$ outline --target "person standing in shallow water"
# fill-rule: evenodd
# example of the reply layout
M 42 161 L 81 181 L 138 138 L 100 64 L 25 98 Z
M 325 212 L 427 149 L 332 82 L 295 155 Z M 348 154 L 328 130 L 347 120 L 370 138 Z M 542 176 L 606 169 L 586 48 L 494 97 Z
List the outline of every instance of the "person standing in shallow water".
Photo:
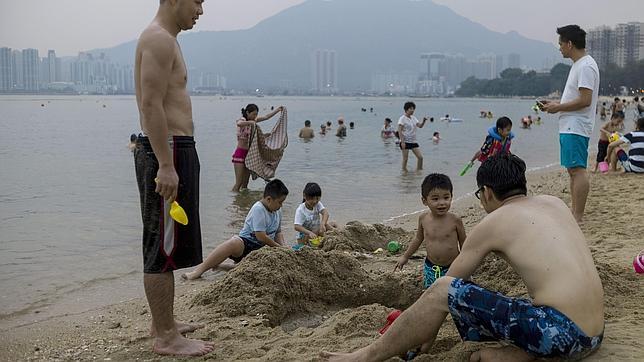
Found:
M 245 161 L 250 145 L 250 136 L 252 131 L 252 127 L 257 123 L 267 120 L 283 110 L 283 106 L 278 107 L 265 116 L 258 116 L 258 106 L 254 104 L 249 104 L 241 110 L 242 117 L 236 121 L 237 133 L 237 146 L 232 156 L 232 161 L 234 168 L 236 181 L 231 191 L 237 192 L 248 187 L 250 176 L 250 172 L 246 166 Z
M 564 58 L 569 58 L 574 62 L 570 70 L 560 102 L 552 101 L 544 101 L 543 110 L 549 113 L 559 113 L 559 127 L 560 157 L 561 165 L 566 168 L 570 178 L 571 209 L 577 221 L 581 222 L 584 214 L 586 202 L 590 187 L 589 177 L 587 171 L 588 149 L 589 140 L 593 132 L 595 122 L 600 76 L 598 67 L 594 59 L 586 53 L 585 47 L 586 41 L 586 32 L 577 25 L 568 25 L 558 28 L 560 51 Z
M 413 115 L 416 107 L 413 102 L 408 102 L 404 104 L 404 114 L 399 118 L 398 125 L 398 131 L 400 138 L 400 147 L 402 151 L 402 168 L 403 172 L 407 172 L 408 155 L 410 150 L 413 152 L 417 159 L 417 171 L 422 170 L 423 166 L 423 157 L 416 139 L 416 130 L 419 128 L 423 128 L 428 118 L 424 117 L 422 123 Z
M 142 33 L 138 41 L 135 57 L 135 76 L 136 98 L 143 135 L 137 138 L 134 154 L 137 180 L 141 197 L 143 235 L 144 287 L 152 318 L 153 351 L 161 355 L 200 356 L 214 351 L 213 343 L 183 337 L 182 333 L 191 332 L 202 326 L 181 323 L 174 320 L 174 270 L 199 264 L 202 260 L 202 248 L 198 207 L 199 187 L 199 161 L 195 148 L 191 102 L 186 88 L 187 80 L 187 69 L 176 37 L 179 32 L 193 28 L 199 16 L 203 14 L 202 1 L 172 0 L 161 0 L 156 16 Z M 169 216 L 169 205 L 176 200 L 180 201 L 188 216 L 189 224 L 185 226 L 175 224 Z

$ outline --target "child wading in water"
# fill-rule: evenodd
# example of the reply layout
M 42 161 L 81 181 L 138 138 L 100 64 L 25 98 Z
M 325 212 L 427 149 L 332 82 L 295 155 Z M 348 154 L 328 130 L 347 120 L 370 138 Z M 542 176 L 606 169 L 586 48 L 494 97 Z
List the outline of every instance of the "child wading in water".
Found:
M 512 128 L 512 122 L 509 118 L 504 116 L 498 119 L 495 126 L 490 127 L 488 130 L 488 134 L 480 150 L 475 153 L 470 162 L 472 165 L 477 158 L 482 163 L 487 159 L 497 154 L 510 154 L 511 142 L 515 135 L 511 132 Z
M 390 138 L 394 137 L 395 130 L 392 125 L 392 122 L 390 118 L 385 118 L 383 128 L 382 126 L 381 133 L 381 137 L 384 138 Z
M 284 239 L 281 230 L 281 223 L 282 213 L 280 209 L 287 196 L 289 191 L 282 181 L 275 179 L 266 184 L 264 191 L 263 198 L 252 206 L 246 218 L 242 229 L 239 234 L 234 236 L 216 247 L 201 264 L 197 265 L 194 271 L 180 275 L 182 278 L 190 280 L 200 278 L 202 274 L 210 269 L 216 268 L 224 261 L 229 258 L 237 264 L 250 253 L 265 246 L 278 247 L 284 247 Z
M 316 183 L 306 183 L 303 193 L 303 201 L 296 210 L 294 221 L 294 229 L 298 232 L 297 237 L 298 245 L 296 248 L 309 244 L 310 240 L 324 235 L 326 231 L 335 229 L 338 226 L 333 222 L 329 222 L 329 212 L 320 201 L 321 197 L 321 187 Z
M 236 121 L 237 133 L 237 147 L 232 156 L 232 161 L 234 168 L 236 182 L 231 191 L 237 192 L 248 187 L 250 176 L 250 171 L 246 168 L 245 161 L 250 145 L 250 136 L 252 131 L 252 127 L 257 123 L 267 120 L 271 118 L 283 110 L 283 106 L 280 106 L 265 116 L 258 116 L 258 107 L 254 104 L 249 104 L 241 110 L 242 118 Z
M 424 267 L 424 288 L 428 288 L 439 278 L 446 274 L 452 262 L 458 255 L 466 237 L 464 226 L 460 217 L 448 211 L 451 207 L 453 187 L 451 181 L 447 175 L 433 173 L 427 176 L 424 180 L 421 187 L 422 201 L 429 209 L 419 216 L 417 233 L 415 238 L 408 247 L 404 254 L 399 258 L 394 270 L 402 269 L 412 255 L 416 252 L 423 241 L 425 242 L 426 256 Z

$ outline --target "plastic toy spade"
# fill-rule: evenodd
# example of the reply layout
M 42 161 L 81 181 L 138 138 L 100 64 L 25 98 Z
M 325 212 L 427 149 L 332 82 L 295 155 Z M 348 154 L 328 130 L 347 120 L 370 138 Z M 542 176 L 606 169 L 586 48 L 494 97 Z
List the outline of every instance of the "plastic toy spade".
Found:
M 465 166 L 461 171 L 459 175 L 460 176 L 464 176 L 469 170 L 473 165 L 473 162 L 469 162 L 469 163 L 465 165 Z
M 186 225 L 188 224 L 188 219 L 187 214 L 186 214 L 184 209 L 179 205 L 177 201 L 173 201 L 171 205 L 170 211 L 169 213 L 172 219 L 181 224 L 185 226 Z M 159 178 L 155 178 L 153 182 L 158 183 Z
M 172 219 L 181 224 L 185 226 L 186 225 L 188 224 L 188 218 L 186 213 L 182 207 L 175 201 L 171 203 L 170 214 L 170 215 Z

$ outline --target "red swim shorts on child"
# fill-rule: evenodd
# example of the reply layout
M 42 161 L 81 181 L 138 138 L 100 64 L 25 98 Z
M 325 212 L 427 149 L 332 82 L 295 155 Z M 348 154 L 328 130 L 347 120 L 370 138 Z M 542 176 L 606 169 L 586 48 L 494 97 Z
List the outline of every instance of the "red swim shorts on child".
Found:
M 245 163 L 245 159 L 248 153 L 248 149 L 244 149 L 237 147 L 232 156 L 232 163 L 236 163 L 243 164 Z

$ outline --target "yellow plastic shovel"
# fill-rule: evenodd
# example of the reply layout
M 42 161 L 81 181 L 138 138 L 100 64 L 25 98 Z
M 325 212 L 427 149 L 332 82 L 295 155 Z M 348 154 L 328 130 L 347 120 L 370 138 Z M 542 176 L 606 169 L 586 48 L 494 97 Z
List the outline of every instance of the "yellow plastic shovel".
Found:
M 179 205 L 177 201 L 173 201 L 171 205 L 170 212 L 169 212 L 172 219 L 181 224 L 185 226 L 186 225 L 188 224 L 188 219 L 187 214 L 186 214 L 184 209 Z M 155 183 L 158 183 L 158 178 L 154 178 Z
M 172 205 L 171 203 L 170 214 L 171 218 L 177 222 L 185 226 L 186 225 L 188 224 L 188 218 L 186 213 L 184 209 L 175 201 L 173 201 Z

